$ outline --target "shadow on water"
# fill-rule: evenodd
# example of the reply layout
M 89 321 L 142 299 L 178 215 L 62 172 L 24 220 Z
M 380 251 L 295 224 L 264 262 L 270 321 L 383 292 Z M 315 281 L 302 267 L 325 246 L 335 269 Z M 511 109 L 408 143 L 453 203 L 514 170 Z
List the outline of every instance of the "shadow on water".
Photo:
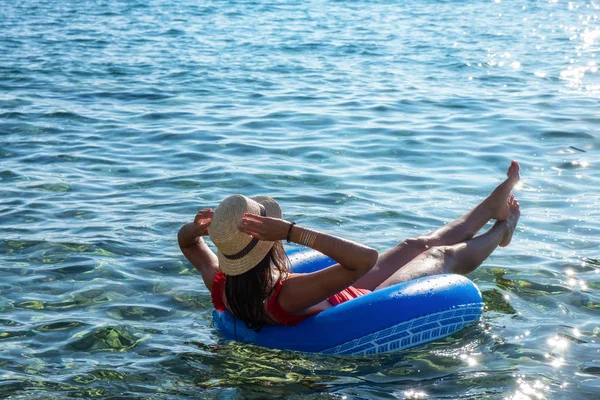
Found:
M 283 396 L 293 393 L 304 395 L 328 392 L 352 391 L 356 387 L 367 387 L 380 392 L 377 396 L 383 395 L 390 387 L 411 389 L 416 386 L 429 386 L 441 380 L 458 382 L 462 385 L 465 380 L 481 380 L 464 370 L 469 365 L 468 356 L 487 340 L 480 326 L 471 326 L 454 336 L 419 348 L 393 354 L 353 357 L 340 357 L 278 351 L 233 342 L 211 345 L 195 342 L 188 342 L 200 352 L 190 352 L 179 356 L 188 366 L 187 374 L 196 375 L 192 383 L 203 389 L 230 388 L 245 396 L 256 397 L 269 394 Z

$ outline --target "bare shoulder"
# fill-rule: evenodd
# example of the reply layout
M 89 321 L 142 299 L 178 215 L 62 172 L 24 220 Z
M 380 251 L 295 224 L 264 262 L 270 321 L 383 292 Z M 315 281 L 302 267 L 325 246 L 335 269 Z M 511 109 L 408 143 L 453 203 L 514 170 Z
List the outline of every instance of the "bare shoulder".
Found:
M 278 298 L 280 305 L 287 311 L 293 313 L 301 313 L 307 309 L 320 303 L 351 285 L 357 278 L 353 272 L 346 269 L 337 264 L 327 268 L 310 273 L 305 273 L 291 274 L 285 281 Z

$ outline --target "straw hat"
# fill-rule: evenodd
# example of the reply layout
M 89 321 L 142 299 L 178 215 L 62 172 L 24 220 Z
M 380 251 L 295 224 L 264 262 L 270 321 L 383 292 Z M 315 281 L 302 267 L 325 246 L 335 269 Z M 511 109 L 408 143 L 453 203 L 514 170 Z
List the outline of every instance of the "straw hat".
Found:
M 239 275 L 248 271 L 258 264 L 267 254 L 275 242 L 258 240 L 249 235 L 238 230 L 243 216 L 246 213 L 278 218 L 282 217 L 281 207 L 272 197 L 260 196 L 249 198 L 242 195 L 232 195 L 223 200 L 215 211 L 208 229 L 209 236 L 217 248 L 219 265 L 222 272 L 228 275 Z

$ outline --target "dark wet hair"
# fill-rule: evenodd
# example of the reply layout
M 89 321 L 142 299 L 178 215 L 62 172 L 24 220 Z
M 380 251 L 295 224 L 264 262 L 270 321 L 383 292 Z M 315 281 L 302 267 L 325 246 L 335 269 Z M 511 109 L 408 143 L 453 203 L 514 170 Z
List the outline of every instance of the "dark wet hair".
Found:
M 281 241 L 277 241 L 266 256 L 254 267 L 248 271 L 242 274 L 234 276 L 226 276 L 225 293 L 229 310 L 243 321 L 248 328 L 258 332 L 262 329 L 266 322 L 271 320 L 266 312 L 265 305 L 265 300 L 268 299 L 279 281 L 287 276 L 289 272 L 288 267 L 289 262 Z M 277 273 L 273 274 L 273 268 Z

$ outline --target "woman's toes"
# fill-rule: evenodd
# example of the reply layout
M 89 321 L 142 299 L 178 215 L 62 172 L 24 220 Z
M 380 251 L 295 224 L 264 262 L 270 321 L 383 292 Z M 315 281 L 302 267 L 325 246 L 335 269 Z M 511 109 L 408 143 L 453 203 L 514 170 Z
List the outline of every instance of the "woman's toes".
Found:
M 513 160 L 510 165 L 507 172 L 507 176 L 512 179 L 518 181 L 520 178 L 519 174 L 520 166 L 517 162 Z

